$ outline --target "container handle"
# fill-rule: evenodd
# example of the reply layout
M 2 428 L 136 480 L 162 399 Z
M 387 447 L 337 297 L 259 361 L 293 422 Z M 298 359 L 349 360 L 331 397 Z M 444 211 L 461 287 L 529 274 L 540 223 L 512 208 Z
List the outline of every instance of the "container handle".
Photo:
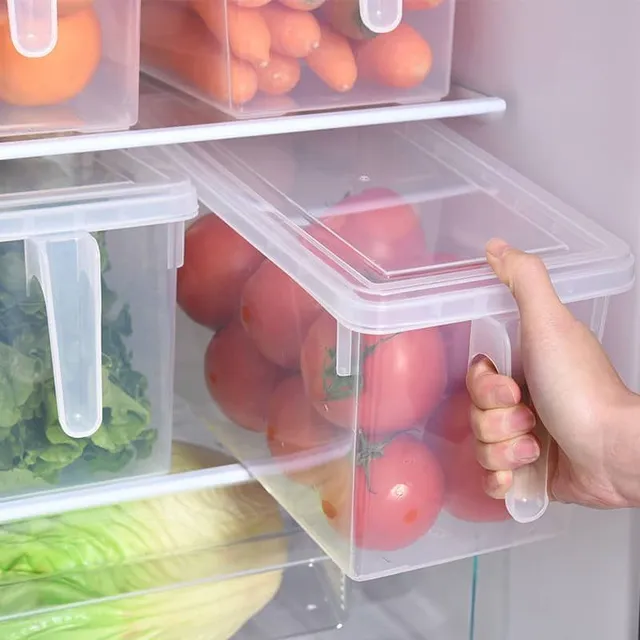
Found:
M 533 432 L 539 440 L 541 452 L 537 461 L 514 471 L 512 486 L 505 499 L 507 511 L 516 522 L 524 524 L 534 522 L 544 514 L 549 504 L 549 498 L 547 489 L 550 436 L 538 418 Z M 472 320 L 469 356 L 469 364 L 478 355 L 483 355 L 490 359 L 498 372 L 511 377 L 514 359 L 518 357 L 518 351 L 514 350 L 505 324 L 491 317 Z
M 57 43 L 58 37 L 58 17 L 57 0 L 7 0 L 7 6 L 11 40 L 17 52 L 27 58 L 39 58 L 44 57 L 53 51 Z
M 100 253 L 99 245 L 92 235 L 80 232 L 76 234 L 41 236 L 24 239 L 27 288 L 31 287 L 34 279 L 40 283 L 46 307 L 58 417 L 63 432 L 73 438 L 89 437 L 102 425 L 102 342 L 101 329 L 102 307 Z
M 402 0 L 359 0 L 360 15 L 363 25 L 372 32 L 378 34 L 387 33 L 392 31 L 401 23 L 403 12 L 403 4 Z

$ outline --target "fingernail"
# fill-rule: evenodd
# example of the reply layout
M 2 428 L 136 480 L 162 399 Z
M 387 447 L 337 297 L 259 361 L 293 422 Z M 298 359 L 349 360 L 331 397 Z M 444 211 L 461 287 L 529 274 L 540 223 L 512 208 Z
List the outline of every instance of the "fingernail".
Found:
M 496 389 L 496 396 L 498 403 L 509 406 L 514 404 L 516 400 L 513 392 L 509 385 L 503 384 Z
M 490 472 L 485 475 L 483 479 L 483 486 L 486 493 L 490 496 L 495 494 L 500 491 L 501 487 L 499 479 L 497 472 Z
M 532 438 L 522 438 L 515 443 L 513 447 L 513 454 L 516 462 L 529 463 L 534 461 L 538 458 L 540 453 L 539 446 L 536 440 Z
M 495 499 L 500 499 L 504 498 L 506 493 L 510 487 L 512 480 L 512 471 L 499 471 L 497 472 L 489 472 L 483 479 L 483 487 L 486 494 Z
M 533 429 L 536 423 L 536 419 L 531 410 L 524 406 L 521 406 L 516 409 L 510 422 L 511 431 L 515 433 L 522 433 Z
M 498 238 L 494 238 L 489 241 L 486 246 L 486 252 L 491 256 L 497 259 L 501 259 L 505 253 L 509 249 L 509 245 L 503 240 Z
M 476 365 L 477 364 L 487 359 L 485 355 L 480 353 L 474 356 L 470 364 L 470 366 Z

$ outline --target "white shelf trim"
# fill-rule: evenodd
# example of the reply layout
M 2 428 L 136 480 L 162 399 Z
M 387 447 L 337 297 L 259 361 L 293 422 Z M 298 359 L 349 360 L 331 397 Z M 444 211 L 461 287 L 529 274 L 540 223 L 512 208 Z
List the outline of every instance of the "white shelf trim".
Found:
M 0 524 L 30 518 L 55 515 L 67 512 L 107 506 L 119 503 L 151 499 L 166 495 L 242 484 L 255 481 L 255 477 L 278 475 L 306 469 L 346 456 L 350 449 L 350 437 L 315 451 L 283 457 L 275 461 L 269 458 L 247 462 L 252 473 L 240 463 L 233 463 L 223 466 L 180 473 L 154 476 L 142 476 L 105 483 L 42 492 L 31 496 L 10 498 L 0 501 Z
M 502 98 L 487 96 L 455 85 L 452 90 L 452 98 L 436 103 L 405 105 L 399 105 L 276 117 L 252 120 L 236 120 L 184 126 L 171 126 L 123 131 L 4 141 L 0 143 L 0 159 L 24 158 L 166 145 L 311 131 L 449 118 L 502 114 L 506 109 L 506 103 Z
M 242 465 L 236 463 L 220 467 L 169 475 L 136 478 L 100 485 L 92 485 L 60 491 L 46 492 L 23 498 L 18 497 L 0 502 L 0 523 L 15 521 L 34 517 L 49 516 L 66 512 L 111 505 L 118 503 L 149 499 L 171 494 L 241 484 L 252 481 L 252 477 Z

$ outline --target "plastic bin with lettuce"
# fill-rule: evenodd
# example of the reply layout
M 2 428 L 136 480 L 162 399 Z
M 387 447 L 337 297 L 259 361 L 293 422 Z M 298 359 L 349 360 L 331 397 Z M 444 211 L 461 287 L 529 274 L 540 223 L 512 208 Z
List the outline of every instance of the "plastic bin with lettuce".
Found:
M 0 527 L 0 639 L 9 640 L 227 640 L 270 601 L 281 586 L 281 568 L 288 558 L 278 506 L 256 482 L 242 485 L 203 490 L 7 524 Z M 173 449 L 173 472 L 178 472 L 226 464 L 231 461 L 223 454 L 175 442 Z M 273 569 L 264 573 L 257 572 L 260 567 Z
M 98 235 L 103 277 L 103 425 L 91 438 L 73 439 L 64 434 L 58 422 L 45 303 L 37 286 L 27 293 L 23 242 L 0 243 L 0 494 L 10 491 L 11 486 L 64 483 L 66 477 L 91 476 L 96 473 L 119 471 L 135 458 L 143 458 L 149 455 L 157 434 L 155 430 L 149 429 L 150 409 L 146 394 L 147 382 L 144 376 L 132 368 L 132 355 L 127 349 L 125 341 L 133 330 L 129 310 L 108 287 L 104 277 L 110 266 L 103 233 Z

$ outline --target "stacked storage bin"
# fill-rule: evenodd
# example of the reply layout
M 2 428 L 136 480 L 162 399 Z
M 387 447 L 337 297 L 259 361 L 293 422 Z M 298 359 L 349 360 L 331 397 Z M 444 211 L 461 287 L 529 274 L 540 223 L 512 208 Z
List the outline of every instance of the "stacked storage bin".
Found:
M 0 136 L 28 135 L 70 131 L 104 131 L 128 128 L 137 122 L 138 114 L 139 34 L 140 5 L 138 0 L 6 0 L 0 4 Z
M 204 357 L 205 376 L 189 375 L 194 364 L 178 369 L 177 390 L 216 427 L 218 436 L 351 578 L 363 580 L 449 561 L 550 536 L 563 528 L 565 510 L 546 507 L 546 454 L 533 469 L 520 470 L 506 503 L 489 499 L 482 489 L 483 472 L 476 460 L 465 381 L 469 359 L 480 353 L 488 355 L 502 372 L 521 378 L 518 316 L 512 296 L 491 271 L 483 255 L 486 242 L 495 235 L 544 258 L 559 295 L 581 320 L 601 336 L 609 298 L 633 284 L 633 259 L 623 243 L 441 125 L 418 123 L 262 139 L 186 146 L 166 154 L 195 181 L 204 210 L 214 212 L 199 219 L 187 234 L 185 266 L 179 277 L 178 298 L 189 317 L 217 333 L 181 321 L 178 338 Z M 291 160 L 271 165 L 261 145 L 277 149 Z M 210 257 L 214 247 L 230 257 L 220 267 Z M 545 454 L 547 438 L 539 431 Z
M 453 35 L 454 0 L 228 0 L 143 0 L 142 65 L 146 72 L 210 103 L 234 117 L 253 118 L 279 114 L 397 103 L 411 103 L 439 100 L 449 93 Z

